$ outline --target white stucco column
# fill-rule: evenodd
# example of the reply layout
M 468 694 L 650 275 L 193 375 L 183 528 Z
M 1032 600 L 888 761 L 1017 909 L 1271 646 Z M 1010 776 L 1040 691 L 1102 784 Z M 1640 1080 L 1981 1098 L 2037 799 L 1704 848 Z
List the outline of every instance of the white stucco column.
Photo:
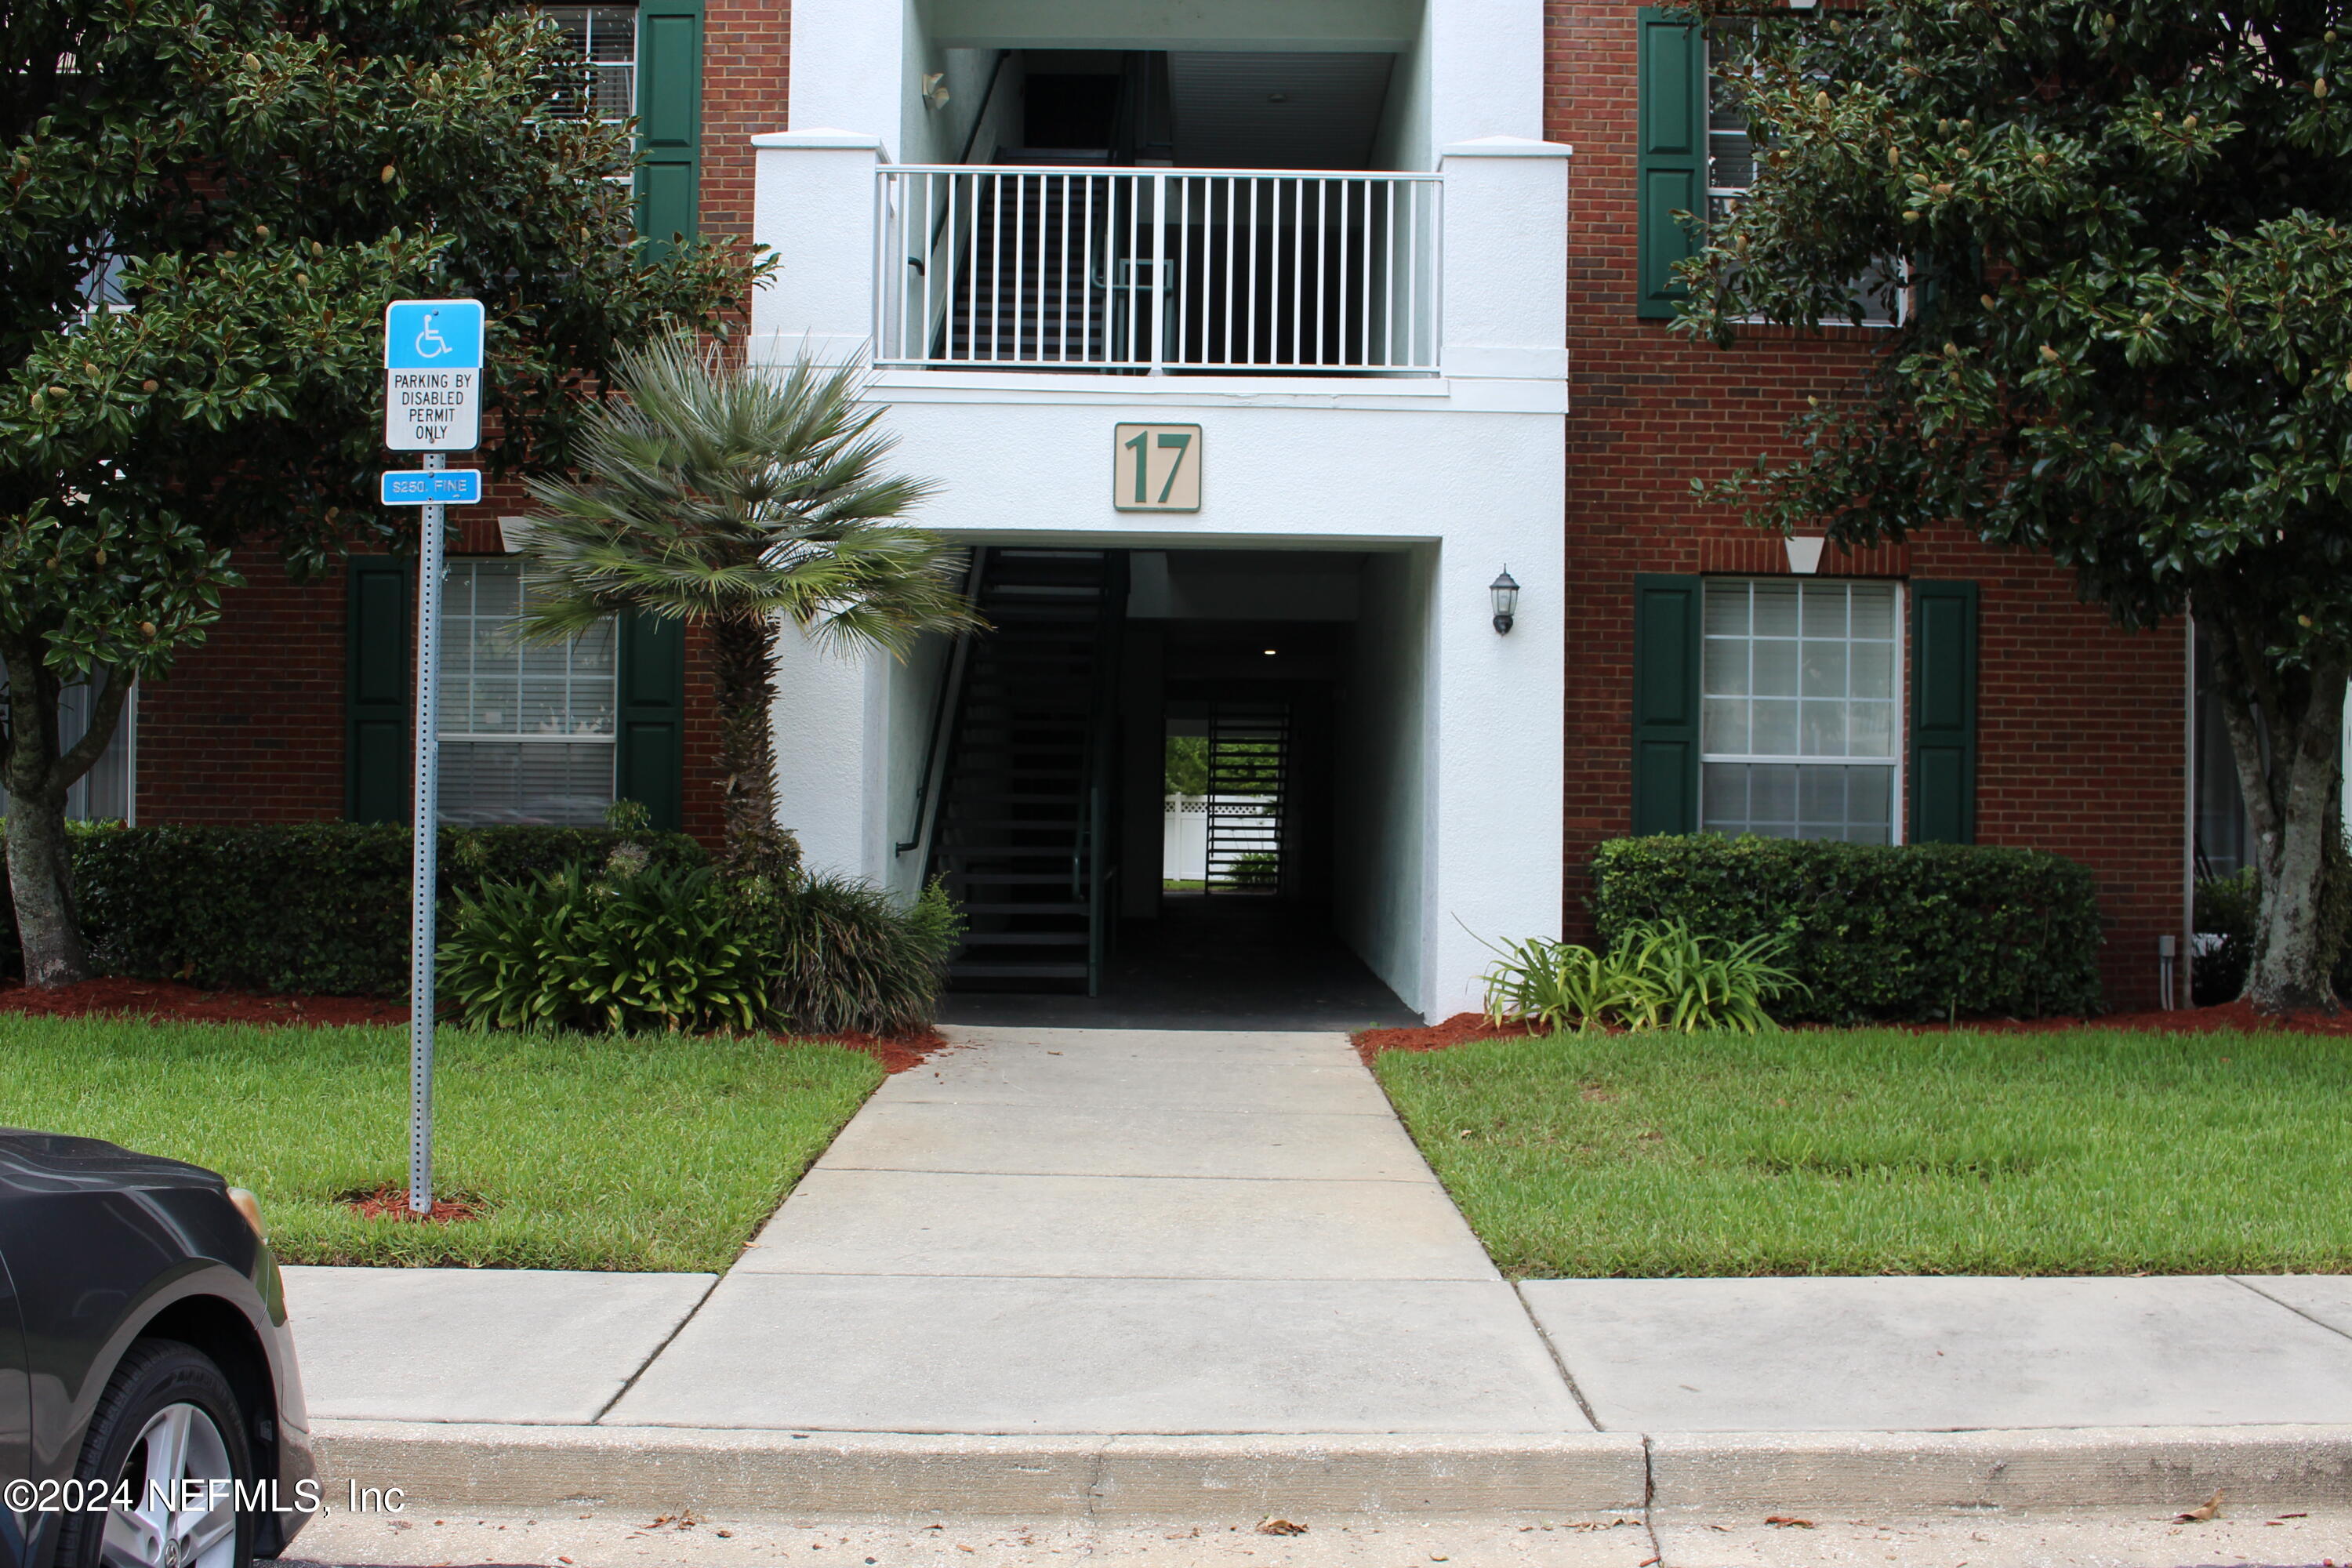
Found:
M 1496 135 L 1444 146 L 1438 167 L 1444 175 L 1444 368 L 1448 378 L 1495 377 L 1564 382 L 1567 374 L 1565 289 L 1568 241 L 1568 175 L 1573 149 L 1565 144 Z
M 774 251 L 777 265 L 772 278 L 752 295 L 751 352 L 755 361 L 788 363 L 803 353 L 830 363 L 854 358 L 867 350 L 872 331 L 877 169 L 884 159 L 884 142 L 876 134 L 830 130 L 798 130 L 753 135 L 756 162 L 753 235 Z
M 1427 0 L 1422 45 L 1428 54 L 1430 144 L 1444 151 L 1455 142 L 1495 135 L 1533 140 L 1543 134 L 1544 7 L 1520 0 Z

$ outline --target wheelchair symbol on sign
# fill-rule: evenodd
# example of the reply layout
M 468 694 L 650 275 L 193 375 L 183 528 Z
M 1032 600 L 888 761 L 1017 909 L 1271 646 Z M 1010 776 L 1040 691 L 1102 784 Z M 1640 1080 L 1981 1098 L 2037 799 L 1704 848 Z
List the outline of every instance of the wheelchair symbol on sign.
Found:
M 415 341 L 415 353 L 426 359 L 436 358 L 451 352 L 451 347 L 438 332 L 435 323 L 438 311 L 426 312 L 424 325 Z

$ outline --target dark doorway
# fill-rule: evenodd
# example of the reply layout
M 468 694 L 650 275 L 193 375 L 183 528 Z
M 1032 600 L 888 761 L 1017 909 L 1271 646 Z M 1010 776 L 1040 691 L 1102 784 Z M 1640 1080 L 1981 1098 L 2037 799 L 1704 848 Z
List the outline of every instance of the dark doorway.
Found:
M 974 911 L 973 946 L 959 963 L 940 1016 L 950 1023 L 1082 1024 L 1115 1027 L 1368 1027 L 1419 1021 L 1334 931 L 1340 762 L 1348 684 L 1358 653 L 1352 584 L 1360 558 L 1334 552 L 1216 551 L 1095 555 L 1087 580 L 1120 587 L 1118 605 L 1055 606 L 1070 621 L 1089 620 L 1096 651 L 1080 684 L 1097 694 L 1085 730 L 1037 735 L 1094 758 L 1092 805 L 1040 801 L 1036 781 L 1023 781 L 1024 813 L 1076 830 L 1051 837 L 1076 879 L 1055 879 L 1049 897 L 1068 905 L 1068 957 L 1026 951 L 1046 934 L 1045 904 L 1022 905 L 1013 878 L 1045 881 L 1046 837 L 1024 831 L 1020 848 L 1041 856 L 1035 869 L 951 847 L 940 868 Z M 1016 632 L 1000 618 L 996 652 L 973 655 L 980 681 L 963 709 L 969 747 L 992 745 L 1001 686 L 987 681 Z M 950 762 L 949 818 L 964 845 L 982 843 L 965 825 L 982 808 L 959 802 L 958 786 L 989 753 L 975 749 L 972 763 Z M 1036 574 L 1044 552 L 1006 552 L 1003 567 Z M 1075 964 L 1089 924 L 1096 935 L 1083 977 Z M 1088 888 L 1084 912 L 1069 902 L 1075 886 Z M 1075 721 L 1088 705 L 1071 700 L 1061 708 Z

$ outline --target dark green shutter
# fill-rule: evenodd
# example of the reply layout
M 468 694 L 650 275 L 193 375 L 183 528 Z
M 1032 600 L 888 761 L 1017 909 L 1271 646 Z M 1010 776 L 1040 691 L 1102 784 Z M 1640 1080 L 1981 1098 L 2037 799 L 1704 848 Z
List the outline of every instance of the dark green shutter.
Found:
M 348 563 L 346 731 L 346 817 L 363 823 L 404 823 L 410 818 L 414 764 L 412 742 L 411 586 L 415 564 L 384 557 L 357 557 Z
M 1975 826 L 1978 587 L 1973 582 L 1923 582 L 1911 584 L 1912 613 L 1913 713 L 1910 767 L 1911 821 L 1907 838 L 1913 842 L 1974 842 Z
M 656 828 L 677 829 L 682 820 L 685 667 L 683 622 L 630 611 L 620 619 L 618 679 L 621 696 L 617 741 L 615 798 L 635 801 L 646 806 Z
M 1695 832 L 1698 826 L 1700 674 L 1702 578 L 1643 574 L 1635 577 L 1633 742 L 1633 833 L 1637 836 Z
M 1676 214 L 1706 214 L 1706 79 L 1704 36 L 1692 16 L 1644 6 L 1637 11 L 1639 103 L 1637 113 L 1637 314 L 1643 318 L 1671 319 L 1686 291 L 1671 270 L 1674 263 L 1692 254 L 1695 244 Z
M 674 235 L 692 238 L 697 233 L 702 62 L 702 10 L 700 0 L 646 0 L 639 8 L 637 103 L 641 160 L 636 177 L 637 231 L 657 248 L 666 247 Z

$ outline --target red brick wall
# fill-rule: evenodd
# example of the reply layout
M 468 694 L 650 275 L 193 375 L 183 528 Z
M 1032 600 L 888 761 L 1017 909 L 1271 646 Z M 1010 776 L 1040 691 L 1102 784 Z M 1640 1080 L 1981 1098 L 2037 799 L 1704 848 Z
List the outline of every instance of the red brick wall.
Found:
M 223 616 L 204 646 L 181 658 L 169 679 L 142 683 L 139 695 L 136 771 L 137 813 L 142 822 L 248 823 L 337 818 L 343 811 L 345 607 L 343 581 L 295 585 L 274 559 L 245 557 L 236 563 L 249 584 L 223 594 Z
M 1631 580 L 1635 572 L 1785 572 L 1779 542 L 1759 538 L 1730 515 L 1694 506 L 1687 486 L 1785 447 L 1780 427 L 1806 395 L 1850 384 L 1865 359 L 1869 334 L 1842 328 L 1829 342 L 1762 331 L 1727 353 L 1695 343 L 1634 314 L 1635 6 L 1614 0 L 1551 0 L 1547 8 L 1547 136 L 1574 145 L 1569 297 L 1572 410 L 1568 435 L 1568 694 L 1564 804 L 1571 930 L 1589 931 L 1586 867 L 1596 844 L 1630 828 Z M 2076 600 L 2071 575 L 2038 557 L 1989 550 L 1958 534 L 1930 534 L 1843 566 L 1832 550 L 1823 573 L 1971 579 L 1980 584 L 1979 840 L 2051 849 L 2092 866 L 2110 929 L 2105 971 L 2112 1005 L 2153 1005 L 2158 934 L 2182 929 L 2183 658 L 2179 628 L 2127 636 Z
M 754 197 L 754 155 L 748 140 L 752 134 L 787 129 L 789 9 L 787 0 L 705 0 L 705 60 L 699 226 L 704 236 L 750 236 Z

